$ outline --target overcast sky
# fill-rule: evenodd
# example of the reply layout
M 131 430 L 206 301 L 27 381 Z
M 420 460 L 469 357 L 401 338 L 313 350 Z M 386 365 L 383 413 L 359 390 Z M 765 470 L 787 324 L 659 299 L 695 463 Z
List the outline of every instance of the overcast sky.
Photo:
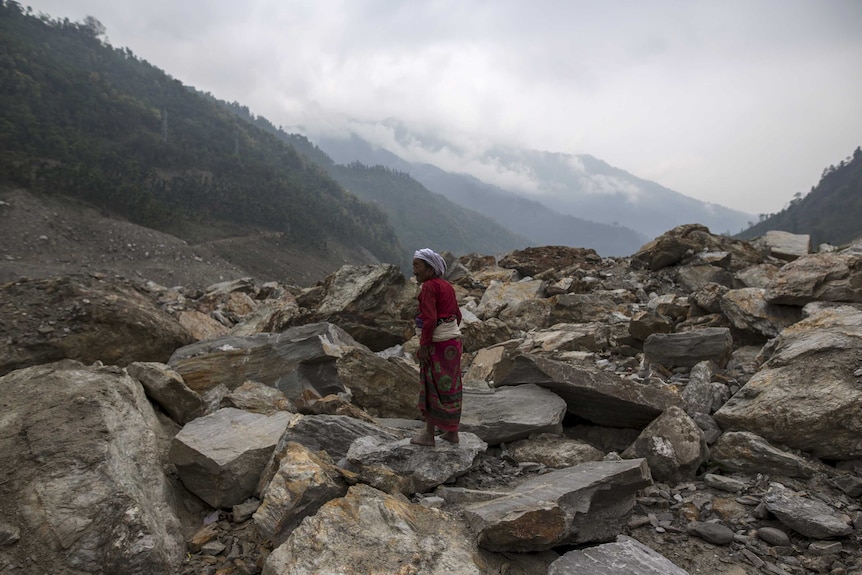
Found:
M 573 154 L 587 154 L 689 196 L 755 214 L 777 212 L 798 193 L 806 194 L 819 180 L 823 169 L 849 156 L 862 141 L 862 0 L 714 0 L 710 1 L 482 0 L 303 0 L 21 0 L 38 12 L 78 21 L 91 14 L 105 25 L 110 44 L 128 49 L 179 80 L 224 100 L 239 102 L 284 128 L 336 126 L 346 117 L 371 122 L 393 117 L 421 130 L 435 129 L 467 151 L 498 144 Z

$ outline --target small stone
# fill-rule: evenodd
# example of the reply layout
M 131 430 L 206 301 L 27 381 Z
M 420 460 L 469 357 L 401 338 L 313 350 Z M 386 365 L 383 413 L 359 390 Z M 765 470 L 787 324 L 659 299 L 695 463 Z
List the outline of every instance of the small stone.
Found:
M 441 498 L 443 497 L 436 496 L 423 497 L 419 502 L 420 505 L 427 508 L 441 508 L 445 503 L 445 499 Z
M 810 554 L 818 556 L 829 555 L 834 555 L 840 553 L 843 548 L 841 542 L 833 541 L 814 541 L 809 545 L 808 550 Z
M 742 548 L 741 552 L 748 562 L 752 564 L 755 568 L 759 568 L 764 565 L 764 561 L 752 551 L 746 548 Z
M 20 540 L 20 529 L 16 526 L 4 522 L 0 522 L 0 547 L 10 546 Z
M 261 501 L 256 499 L 252 499 L 241 504 L 234 505 L 232 509 L 232 519 L 234 523 L 241 523 L 246 521 L 252 517 L 255 512 L 261 506 Z
M 716 545 L 726 545 L 732 542 L 734 537 L 734 533 L 730 528 L 718 523 L 694 522 L 688 526 L 687 532 Z
M 723 491 L 735 493 L 741 491 L 746 487 L 746 483 L 734 478 L 709 473 L 704 476 L 704 481 L 707 486 Z
M 790 544 L 790 540 L 788 535 L 780 529 L 771 527 L 765 527 L 758 529 L 756 533 L 759 538 L 769 544 L 775 546 L 785 546 Z
M 215 556 L 220 554 L 226 549 L 226 545 L 217 540 L 213 540 L 208 542 L 202 546 L 200 552 L 204 555 Z

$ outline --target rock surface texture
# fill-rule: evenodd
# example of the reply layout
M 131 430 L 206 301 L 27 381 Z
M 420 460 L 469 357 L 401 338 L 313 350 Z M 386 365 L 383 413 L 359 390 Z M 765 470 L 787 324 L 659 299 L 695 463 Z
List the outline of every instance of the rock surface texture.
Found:
M 236 276 L 197 290 L 99 274 L 72 274 L 0 285 L 0 573 L 240 575 L 545 574 L 862 575 L 862 260 L 858 248 L 811 254 L 806 238 L 775 235 L 750 243 L 721 237 L 694 223 L 668 231 L 629 258 L 601 258 L 591 250 L 548 246 L 493 256 L 446 256 L 462 313 L 464 394 L 460 442 L 420 446 L 408 440 L 419 431 L 417 341 L 410 328 L 418 286 L 391 265 L 344 266 L 309 288 Z

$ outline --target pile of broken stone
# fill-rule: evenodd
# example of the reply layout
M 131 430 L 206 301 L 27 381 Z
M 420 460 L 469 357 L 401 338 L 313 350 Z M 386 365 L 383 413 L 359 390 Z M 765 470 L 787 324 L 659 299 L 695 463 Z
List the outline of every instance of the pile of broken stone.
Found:
M 460 445 L 439 441 L 433 449 L 408 443 L 418 427 L 416 341 L 411 335 L 418 286 L 391 265 L 345 266 L 311 289 L 238 279 L 200 292 L 102 277 L 23 281 L 0 286 L 0 299 L 47 302 L 9 320 L 51 326 L 28 339 L 8 337 L 0 360 L 2 397 L 0 485 L 0 571 L 53 566 L 57 572 L 220 573 L 552 573 L 862 573 L 862 440 L 862 245 L 811 250 L 807 237 L 773 231 L 754 242 L 732 240 L 691 224 L 673 229 L 628 258 L 600 258 L 593 250 L 550 246 L 517 251 L 503 256 L 449 256 L 449 273 L 464 314 L 464 400 Z

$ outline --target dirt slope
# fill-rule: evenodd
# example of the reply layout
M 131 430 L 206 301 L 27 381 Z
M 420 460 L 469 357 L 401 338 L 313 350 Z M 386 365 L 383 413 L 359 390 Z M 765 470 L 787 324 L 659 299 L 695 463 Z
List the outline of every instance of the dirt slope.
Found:
M 36 195 L 25 190 L 0 187 L 0 284 L 24 277 L 39 278 L 82 272 L 100 273 L 156 282 L 165 286 L 182 286 L 199 289 L 218 282 L 249 276 L 259 280 L 306 286 L 313 285 L 346 263 L 356 264 L 377 263 L 373 256 L 358 248 L 346 248 L 328 241 L 329 252 L 321 253 L 288 247 L 276 234 L 254 230 L 230 230 L 230 237 L 220 237 L 212 231 L 187 230 L 189 241 L 105 215 L 93 208 L 61 196 Z

